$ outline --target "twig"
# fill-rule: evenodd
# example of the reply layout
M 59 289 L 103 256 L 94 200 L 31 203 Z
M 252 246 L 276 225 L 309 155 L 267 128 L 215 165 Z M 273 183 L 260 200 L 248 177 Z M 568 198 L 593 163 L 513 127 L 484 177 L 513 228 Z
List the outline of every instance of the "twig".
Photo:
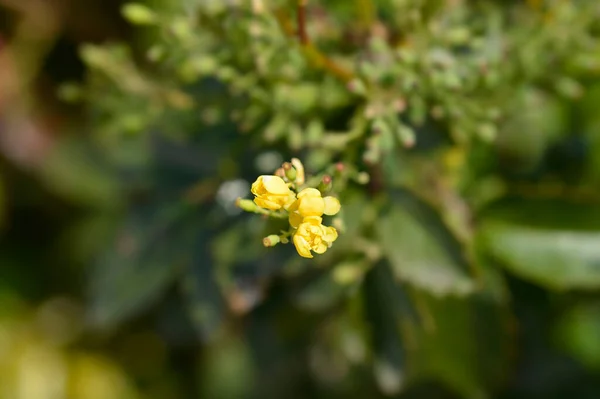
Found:
M 304 46 L 309 45 L 309 40 L 306 28 L 306 8 L 308 0 L 298 0 L 297 13 L 297 32 L 299 39 L 300 43 Z
M 334 76 L 346 83 L 352 80 L 354 77 L 353 73 L 329 58 L 311 43 L 306 32 L 306 9 L 307 0 L 298 0 L 297 20 L 298 26 L 295 32 L 293 28 L 288 14 L 285 9 L 279 9 L 274 13 L 283 31 L 289 36 L 298 36 L 304 54 L 306 58 L 312 66 L 319 69 L 323 69 L 329 72 Z

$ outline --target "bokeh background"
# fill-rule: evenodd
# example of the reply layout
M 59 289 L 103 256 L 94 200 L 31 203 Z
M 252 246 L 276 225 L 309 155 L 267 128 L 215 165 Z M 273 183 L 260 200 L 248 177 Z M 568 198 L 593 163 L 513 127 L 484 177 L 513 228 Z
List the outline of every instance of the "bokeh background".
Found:
M 309 0 L 306 9 L 292 0 L 155 0 L 131 4 L 118 0 L 0 0 L 0 399 L 277 398 L 598 398 L 600 391 L 600 8 L 595 0 Z M 258 215 L 244 214 L 234 205 L 259 174 L 270 174 L 293 155 L 303 160 L 310 175 L 332 174 L 334 195 L 341 199 L 340 238 L 324 256 L 303 261 L 290 245 L 263 249 L 261 239 L 278 228 Z

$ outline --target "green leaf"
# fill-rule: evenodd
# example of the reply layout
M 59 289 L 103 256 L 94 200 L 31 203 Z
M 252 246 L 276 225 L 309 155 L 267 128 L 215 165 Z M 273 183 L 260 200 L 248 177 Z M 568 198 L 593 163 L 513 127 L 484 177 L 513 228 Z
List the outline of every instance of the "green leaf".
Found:
M 479 243 L 484 251 L 497 260 L 509 271 L 522 278 L 549 288 L 559 290 L 579 289 L 592 290 L 600 287 L 600 212 L 597 207 L 561 203 L 536 201 L 522 201 L 517 203 L 507 203 L 499 205 L 488 211 L 479 233 Z
M 381 214 L 376 225 L 376 231 L 384 252 L 391 263 L 395 276 L 429 292 L 439 296 L 454 294 L 459 295 L 465 295 L 473 290 L 474 284 L 469 274 L 469 265 L 462 253 L 460 245 L 448 230 L 434 210 L 411 194 L 403 190 L 395 190 L 391 196 L 392 202 Z
M 118 194 L 119 187 L 117 182 L 116 175 L 94 158 L 94 153 L 89 145 L 84 141 L 76 139 L 65 139 L 58 142 L 48 157 L 44 160 L 44 164 L 40 171 L 45 185 L 52 191 L 72 201 L 80 204 L 105 208 L 116 205 L 119 199 Z
M 511 330 L 511 316 L 506 297 L 498 298 L 493 294 L 495 284 L 491 284 L 491 280 L 502 279 L 492 268 L 488 277 L 488 283 L 483 290 L 472 296 L 461 298 L 436 298 L 425 292 L 414 290 L 410 298 L 417 304 L 424 320 L 423 324 L 412 329 L 412 336 L 415 342 L 408 356 L 409 368 L 411 372 L 410 378 L 419 380 L 432 378 L 442 382 L 465 398 L 481 398 L 492 389 L 500 387 L 504 383 L 510 364 L 511 345 L 513 341 Z
M 195 327 L 204 341 L 208 341 L 212 340 L 216 337 L 223 320 L 224 314 L 224 304 L 216 278 L 215 274 L 216 270 L 209 249 L 208 235 L 204 233 L 198 236 L 195 240 L 195 249 L 191 250 L 193 254 L 193 259 L 190 263 L 181 279 L 182 289 L 187 304 L 187 308 Z
M 367 319 L 370 325 L 371 339 L 374 355 L 374 372 L 377 383 L 382 392 L 388 395 L 394 395 L 400 392 L 405 386 L 405 352 L 404 345 L 401 339 L 399 325 L 399 316 L 411 306 L 401 286 L 393 283 L 389 264 L 385 261 L 381 261 L 367 274 L 364 284 L 364 307 Z
M 169 207 L 151 207 L 137 209 L 131 213 L 116 237 L 114 246 L 103 255 L 94 266 L 91 273 L 89 291 L 90 299 L 89 318 L 91 323 L 100 328 L 111 328 L 126 319 L 144 310 L 158 299 L 184 265 L 189 263 L 193 244 L 189 237 L 189 231 L 197 228 L 197 224 L 188 215 L 188 208 L 180 203 Z
M 295 303 L 303 310 L 314 311 L 323 311 L 331 308 L 342 300 L 349 290 L 347 286 L 341 285 L 334 280 L 332 273 L 325 273 L 315 278 L 303 287 L 294 298 Z
M 592 370 L 600 370 L 600 340 L 598 340 L 598 332 L 600 329 L 600 303 L 596 302 L 578 304 L 567 311 L 560 319 L 556 326 L 555 339 L 559 346 Z

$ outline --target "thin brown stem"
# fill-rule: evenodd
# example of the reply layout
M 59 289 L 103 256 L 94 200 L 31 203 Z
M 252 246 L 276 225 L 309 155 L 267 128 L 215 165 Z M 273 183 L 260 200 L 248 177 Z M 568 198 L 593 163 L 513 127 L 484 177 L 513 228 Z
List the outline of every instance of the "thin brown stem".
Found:
M 299 38 L 302 50 L 306 58 L 314 68 L 322 69 L 327 71 L 332 75 L 344 82 L 348 82 L 353 79 L 353 73 L 341 65 L 329 58 L 311 43 L 306 31 L 306 8 L 307 0 L 298 0 L 297 30 L 294 31 L 292 22 L 286 10 L 284 9 L 279 9 L 275 11 L 275 15 L 283 31 L 289 36 L 295 36 Z
M 306 8 L 308 0 L 298 0 L 297 13 L 297 32 L 300 43 L 304 46 L 309 45 L 309 39 L 306 28 Z

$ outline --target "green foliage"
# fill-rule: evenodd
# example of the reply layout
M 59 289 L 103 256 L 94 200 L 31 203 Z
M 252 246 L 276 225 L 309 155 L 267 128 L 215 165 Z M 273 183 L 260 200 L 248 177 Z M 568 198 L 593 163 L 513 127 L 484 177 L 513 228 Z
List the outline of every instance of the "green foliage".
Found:
M 597 110 L 600 82 L 600 10 L 594 1 L 350 1 L 308 2 L 306 9 L 292 1 L 156 1 L 123 5 L 122 15 L 139 29 L 136 44 L 83 45 L 79 52 L 89 71 L 84 85 L 65 85 L 59 94 L 67 101 L 85 100 L 91 134 L 56 147 L 41 177 L 55 194 L 121 225 L 110 234 L 79 228 L 77 240 L 100 243 L 85 252 L 91 266 L 87 284 L 89 326 L 118 334 L 120 328 L 141 323 L 149 330 L 160 330 L 169 349 L 193 348 L 202 360 L 190 361 L 198 369 L 181 377 L 181 397 L 370 397 L 385 396 L 430 397 L 486 398 L 504 394 L 529 395 L 517 376 L 520 357 L 530 356 L 515 329 L 530 298 L 524 291 L 559 299 L 544 304 L 561 315 L 534 328 L 552 330 L 554 345 L 532 336 L 536 345 L 549 345 L 597 372 L 600 355 L 592 334 L 598 323 L 596 303 L 600 285 L 600 166 L 600 124 Z M 333 177 L 333 191 L 343 205 L 340 214 L 328 221 L 341 235 L 326 254 L 302 260 L 288 244 L 264 248 L 261 240 L 288 227 L 287 222 L 244 213 L 234 205 L 237 197 L 249 197 L 250 185 L 259 175 L 272 174 L 290 157 L 301 158 L 315 188 L 324 174 Z M 544 360 L 533 356 L 532 375 L 543 369 Z

